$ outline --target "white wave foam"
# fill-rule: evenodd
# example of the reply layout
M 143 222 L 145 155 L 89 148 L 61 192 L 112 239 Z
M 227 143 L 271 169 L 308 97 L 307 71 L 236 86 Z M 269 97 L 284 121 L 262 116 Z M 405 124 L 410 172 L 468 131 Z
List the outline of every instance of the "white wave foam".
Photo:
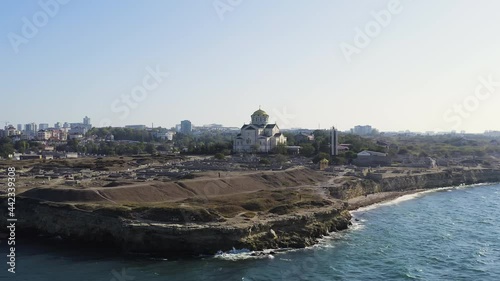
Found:
M 428 193 L 432 191 L 430 190 L 428 191 L 424 191 L 410 194 L 404 195 L 401 196 L 391 200 L 385 201 L 367 206 L 359 208 L 350 212 L 353 217 L 356 217 L 356 214 L 363 213 L 383 206 L 396 205 L 402 202 L 412 200 L 421 196 L 426 193 Z
M 225 252 L 219 251 L 213 258 L 230 261 L 237 261 L 251 259 L 274 259 L 276 254 L 287 251 L 286 249 L 274 250 L 269 249 L 262 251 L 251 251 L 247 249 L 237 249 L 233 248 L 232 250 Z
M 353 218 L 352 223 L 348 230 L 339 232 L 332 232 L 325 236 L 319 238 L 317 243 L 309 247 L 293 249 L 292 248 L 284 249 L 268 249 L 261 251 L 251 251 L 247 249 L 235 249 L 225 252 L 220 251 L 215 255 L 213 257 L 218 259 L 232 261 L 237 261 L 251 259 L 275 259 L 275 255 L 286 253 L 322 248 L 334 248 L 335 244 L 331 242 L 337 239 L 341 239 L 344 235 L 350 231 L 357 231 L 362 229 L 365 227 L 364 223 L 366 220 L 361 218 L 361 215 L 365 212 L 384 206 L 396 205 L 406 201 L 415 199 L 430 193 L 445 191 L 450 191 L 472 187 L 495 185 L 491 183 L 479 183 L 481 184 L 463 185 L 431 189 L 401 196 L 397 198 L 357 209 L 350 212 Z M 286 261 L 292 261 L 287 259 L 279 259 Z
M 355 231 L 363 229 L 366 226 L 362 223 L 366 221 L 367 220 L 362 219 L 358 219 L 358 221 L 356 221 L 352 222 L 352 224 L 349 228 L 349 230 Z
M 357 213 L 362 213 L 384 206 L 396 205 L 400 203 L 418 198 L 429 193 L 444 191 L 451 191 L 461 189 L 476 187 L 493 185 L 495 184 L 489 183 L 479 183 L 477 184 L 467 185 L 463 184 L 456 186 L 437 188 L 426 190 L 421 191 L 401 196 L 394 199 L 382 202 L 359 208 L 350 212 L 355 218 Z

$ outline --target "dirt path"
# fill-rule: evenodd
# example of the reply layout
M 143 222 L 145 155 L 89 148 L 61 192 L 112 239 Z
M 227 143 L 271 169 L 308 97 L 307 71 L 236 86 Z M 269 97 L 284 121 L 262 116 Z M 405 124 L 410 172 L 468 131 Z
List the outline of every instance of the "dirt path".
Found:
M 118 204 L 118 203 L 108 198 L 102 194 L 101 193 L 99 190 L 94 190 L 95 193 L 100 197 L 112 203 L 117 204 Z

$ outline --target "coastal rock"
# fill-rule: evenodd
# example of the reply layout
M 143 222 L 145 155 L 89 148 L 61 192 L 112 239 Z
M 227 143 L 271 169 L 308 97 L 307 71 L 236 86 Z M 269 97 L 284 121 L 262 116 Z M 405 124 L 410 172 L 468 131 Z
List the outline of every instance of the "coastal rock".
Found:
M 338 199 L 346 200 L 360 196 L 382 192 L 403 192 L 421 189 L 428 189 L 451 186 L 457 186 L 463 184 L 471 185 L 469 184 L 500 182 L 500 170 L 494 169 L 474 169 L 453 168 L 442 171 L 439 171 L 416 175 L 395 176 L 386 178 L 376 179 L 361 179 L 356 181 L 346 182 L 341 186 L 334 186 L 328 188 L 331 196 Z
M 246 225 L 232 225 L 225 222 L 193 223 L 178 224 L 150 221 L 134 220 L 126 210 L 102 210 L 86 211 L 69 204 L 42 202 L 35 199 L 19 197 L 17 201 L 18 229 L 20 235 L 43 234 L 62 237 L 66 240 L 97 243 L 111 247 L 121 248 L 124 252 L 157 254 L 166 256 L 173 255 L 184 255 L 215 254 L 218 250 L 226 251 L 234 248 L 247 248 L 251 250 L 258 250 L 282 248 L 296 248 L 310 246 L 316 243 L 316 239 L 331 232 L 346 229 L 349 224 L 351 216 L 345 209 L 345 205 L 340 201 L 330 206 L 320 208 L 299 214 L 281 216 L 263 221 L 250 227 Z M 2 203 L 1 210 L 7 210 L 6 206 Z
M 16 230 L 18 235 L 40 235 L 59 236 L 66 241 L 73 241 L 78 244 L 85 242 L 118 248 L 125 252 L 156 254 L 166 256 L 214 254 L 220 250 L 225 251 L 235 248 L 261 251 L 265 249 L 290 248 L 300 248 L 310 246 L 316 243 L 317 239 L 332 232 L 348 229 L 351 217 L 348 204 L 344 201 L 332 199 L 307 201 L 299 196 L 294 204 L 270 206 L 267 213 L 258 210 L 263 203 L 255 200 L 250 200 L 243 217 L 237 221 L 227 219 L 214 210 L 193 205 L 186 207 L 140 207 L 133 209 L 125 204 L 119 205 L 99 205 L 93 209 L 91 204 L 63 203 L 49 202 L 39 198 L 29 198 L 21 196 L 16 198 L 16 215 L 18 219 Z M 500 171 L 492 169 L 469 170 L 461 169 L 450 169 L 443 171 L 419 175 L 408 175 L 377 180 L 360 179 L 352 186 L 328 187 L 331 196 L 343 199 L 380 192 L 397 192 L 457 185 L 500 181 Z M 0 204 L 0 215 L 6 217 L 7 201 L 4 197 Z M 277 182 L 270 186 L 279 186 L 281 181 L 288 180 L 294 175 L 290 172 Z M 0 223 L 0 230 L 6 230 L 6 219 Z M 285 197 L 279 193 L 268 193 L 279 199 Z

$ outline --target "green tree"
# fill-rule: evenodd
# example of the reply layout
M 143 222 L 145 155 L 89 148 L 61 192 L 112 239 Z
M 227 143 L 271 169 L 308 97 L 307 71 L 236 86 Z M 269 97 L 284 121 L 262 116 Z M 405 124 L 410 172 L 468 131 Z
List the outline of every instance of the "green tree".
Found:
M 330 155 L 326 153 L 322 152 L 321 152 L 315 156 L 312 161 L 314 162 L 312 163 L 318 163 L 320 160 L 325 159 L 331 162 Z
M 270 165 L 271 161 L 270 163 L 269 159 L 265 158 L 261 158 L 259 161 L 260 164 L 265 165 Z
M 274 153 L 280 154 L 283 155 L 287 155 L 288 153 L 286 146 L 286 144 L 280 143 L 274 148 Z
M 291 145 L 296 145 L 295 135 L 289 132 L 284 132 L 283 134 L 287 139 L 287 143 Z
M 25 140 L 23 140 L 16 142 L 14 145 L 15 150 L 16 150 L 20 153 L 25 153 L 30 147 L 29 143 Z
M 9 138 L 0 138 L 0 156 L 7 158 L 9 155 L 14 153 L 15 151 L 15 149 L 11 139 Z
M 67 142 L 67 149 L 72 152 L 77 152 L 78 150 L 79 141 L 76 139 L 72 139 Z
M 305 143 L 301 145 L 300 153 L 302 156 L 309 157 L 313 156 L 315 152 L 315 149 L 312 144 L 308 143 Z
M 279 165 L 283 165 L 288 159 L 288 157 L 282 154 L 278 154 L 275 159 L 276 161 Z
M 146 143 L 145 150 L 146 152 L 152 155 L 156 153 L 157 151 L 156 146 L 152 143 L 148 143 L 147 145 Z
M 333 156 L 332 158 L 331 156 L 332 163 L 336 165 L 343 165 L 347 163 L 347 161 L 345 157 L 341 156 Z
M 344 156 L 349 164 L 353 160 L 357 158 L 357 153 L 356 153 L 352 151 L 346 151 L 344 154 Z

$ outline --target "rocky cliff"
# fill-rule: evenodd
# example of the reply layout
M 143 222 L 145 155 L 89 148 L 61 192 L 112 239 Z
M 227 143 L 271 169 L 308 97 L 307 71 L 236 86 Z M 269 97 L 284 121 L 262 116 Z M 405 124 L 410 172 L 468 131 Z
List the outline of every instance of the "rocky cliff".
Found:
M 329 188 L 330 193 L 333 197 L 345 200 L 360 196 L 381 192 L 404 192 L 419 189 L 428 189 L 441 187 L 456 186 L 463 184 L 468 185 L 472 184 L 500 182 L 500 170 L 494 169 L 475 169 L 456 168 L 414 175 L 410 174 L 386 177 L 369 175 L 365 178 L 351 178 L 342 182 L 341 184 Z
M 309 210 L 298 214 L 276 216 L 270 216 L 257 223 L 253 222 L 234 223 L 223 219 L 214 214 L 206 213 L 201 217 L 199 212 L 187 211 L 181 211 L 183 216 L 192 220 L 199 219 L 196 223 L 191 222 L 169 223 L 135 218 L 142 216 L 149 209 L 142 208 L 140 212 L 136 210 L 131 211 L 124 208 L 102 208 L 94 210 L 84 210 L 72 204 L 45 202 L 34 199 L 19 197 L 16 202 L 17 230 L 18 235 L 43 234 L 61 237 L 68 241 L 79 242 L 88 242 L 120 248 L 125 252 L 159 254 L 164 256 L 181 255 L 213 254 L 220 250 L 226 251 L 234 247 L 258 250 L 275 248 L 304 247 L 314 244 L 318 238 L 332 231 L 346 229 L 350 223 L 350 215 L 346 210 L 347 204 L 340 201 L 332 201 L 331 205 Z M 3 199 L 0 208 L 0 213 L 7 209 Z
M 346 200 L 354 197 L 381 192 L 390 192 L 397 193 L 420 189 L 489 182 L 500 182 L 500 171 L 492 169 L 450 169 L 422 174 L 364 178 L 346 177 L 339 183 L 334 186 L 311 188 L 305 192 L 303 185 L 296 188 L 281 187 L 276 190 L 272 184 L 269 190 L 244 194 L 255 196 L 251 198 L 244 197 L 245 210 L 238 206 L 229 208 L 238 197 L 221 196 L 227 201 L 208 200 L 202 208 L 200 202 L 187 200 L 175 205 L 163 206 L 138 206 L 131 204 L 109 204 L 49 202 L 38 198 L 18 197 L 16 202 L 17 230 L 18 235 L 33 235 L 46 234 L 61 237 L 68 241 L 97 243 L 121 249 L 125 252 L 137 252 L 157 254 L 166 256 L 213 254 L 220 250 L 225 251 L 234 248 L 246 248 L 254 250 L 307 247 L 315 243 L 319 237 L 333 231 L 346 229 L 350 223 L 350 216 L 347 203 L 325 196 L 322 191 L 328 191 L 332 197 Z M 7 207 L 5 198 L 0 198 L 0 215 L 6 216 Z M 0 222 L 0 229 L 5 230 L 6 219 Z M 220 210 L 225 210 L 226 214 L 235 213 L 238 215 L 224 215 Z M 264 206 L 266 211 L 257 207 Z

